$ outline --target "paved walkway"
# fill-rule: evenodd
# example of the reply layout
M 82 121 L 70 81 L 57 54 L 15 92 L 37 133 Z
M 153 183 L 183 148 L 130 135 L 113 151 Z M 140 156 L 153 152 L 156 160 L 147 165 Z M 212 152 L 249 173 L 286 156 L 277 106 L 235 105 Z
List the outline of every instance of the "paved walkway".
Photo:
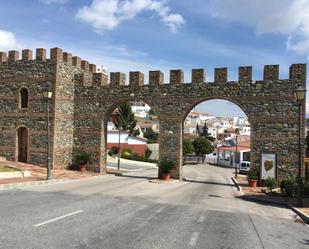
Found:
M 20 163 L 1 160 L 0 162 L 0 166 L 9 166 L 17 168 L 24 171 L 28 171 L 31 173 L 31 177 L 18 178 L 14 178 L 0 179 L 0 184 L 18 183 L 36 181 L 41 181 L 45 180 L 47 175 L 46 168 L 29 164 Z M 88 171 L 83 173 L 78 171 L 74 171 L 68 170 L 62 169 L 64 170 L 52 170 L 52 178 L 55 179 L 78 179 L 87 178 L 99 175 L 98 173 L 92 172 L 88 172 Z
M 296 206 L 296 199 L 295 197 L 291 197 L 283 196 L 279 194 L 266 194 L 265 191 L 268 191 L 267 187 L 261 187 L 253 188 L 249 187 L 248 180 L 247 182 L 247 177 L 243 175 L 239 175 L 237 178 L 237 183 L 238 181 L 239 186 L 241 186 L 244 193 L 244 196 L 241 198 L 248 198 L 252 197 L 257 198 L 262 201 L 271 201 L 284 204 L 289 204 L 293 206 Z M 303 196 L 303 208 L 297 208 L 306 214 L 309 215 L 309 196 Z

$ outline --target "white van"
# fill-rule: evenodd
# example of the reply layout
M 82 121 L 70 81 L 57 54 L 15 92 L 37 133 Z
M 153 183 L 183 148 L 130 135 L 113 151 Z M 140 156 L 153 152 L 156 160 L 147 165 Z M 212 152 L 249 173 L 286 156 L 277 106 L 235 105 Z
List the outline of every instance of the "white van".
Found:
M 250 162 L 248 161 L 242 161 L 239 166 L 239 173 L 247 173 L 250 169 Z

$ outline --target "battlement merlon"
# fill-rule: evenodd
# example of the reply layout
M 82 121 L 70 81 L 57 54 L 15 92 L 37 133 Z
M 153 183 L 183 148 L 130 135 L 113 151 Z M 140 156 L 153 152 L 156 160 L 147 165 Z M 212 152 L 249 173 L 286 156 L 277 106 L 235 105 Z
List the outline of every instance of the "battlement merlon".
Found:
M 305 84 L 306 82 L 306 64 L 292 64 L 290 68 L 290 73 L 289 80 L 296 81 Z M 288 80 L 286 79 L 279 79 L 279 65 L 264 65 L 264 72 L 263 81 L 269 81 Z M 251 66 L 240 66 L 238 70 L 238 83 L 252 83 L 253 67 Z M 222 68 L 214 68 L 214 83 L 221 84 L 230 82 L 228 79 L 228 67 Z M 111 72 L 110 75 L 110 84 L 106 83 L 106 81 L 104 85 L 109 85 L 113 86 L 126 85 L 126 76 L 124 73 L 116 72 Z M 165 84 L 164 79 L 164 74 L 158 70 L 149 71 L 149 85 Z M 178 69 L 176 70 L 170 70 L 170 80 L 168 83 L 172 85 L 184 83 L 184 72 Z M 138 71 L 129 72 L 129 85 L 144 85 L 144 74 Z M 192 69 L 191 82 L 193 84 L 201 83 L 205 83 L 205 73 L 204 69 Z
M 36 60 L 41 61 L 45 61 L 46 59 L 46 49 L 42 48 L 37 48 L 36 51 Z
M 289 79 L 291 80 L 295 80 L 300 81 L 303 87 L 306 87 L 307 69 L 307 64 L 292 64 L 289 69 Z
M 63 55 L 63 61 L 67 63 L 72 65 L 72 54 L 70 53 L 64 52 Z
M 60 48 L 55 47 L 50 49 L 50 60 L 53 62 L 60 63 L 64 62 L 70 65 L 76 66 L 87 72 L 89 71 L 92 73 L 96 73 L 96 65 L 88 62 L 87 60 L 83 60 L 79 57 L 75 56 L 73 57 L 71 53 L 65 52 Z M 35 59 L 33 59 L 33 51 L 29 49 L 25 49 L 21 51 L 21 59 L 20 56 L 20 52 L 15 50 L 12 50 L 7 53 L 8 52 L 0 52 L 0 64 L 9 63 L 14 63 L 18 61 L 31 61 L 35 60 L 39 61 L 43 61 L 47 60 L 46 52 L 47 50 L 43 48 L 37 48 L 36 51 L 35 55 Z
M 32 50 L 28 49 L 24 49 L 26 50 L 22 50 L 22 60 L 24 61 L 28 61 L 33 60 L 32 54 Z
M 114 86 L 121 85 L 125 85 L 126 79 L 126 75 L 119 72 L 115 73 L 111 73 L 110 79 L 110 83 L 108 83 L 108 76 L 105 74 L 96 74 L 96 65 L 88 62 L 87 60 L 83 60 L 77 56 L 72 56 L 72 54 L 65 52 L 60 48 L 55 47 L 55 48 L 50 49 L 50 62 L 65 63 L 79 68 L 86 73 L 92 73 L 93 85 L 102 85 L 100 86 L 109 85 Z M 29 49 L 25 49 L 20 52 L 15 50 L 7 52 L 0 52 L 0 64 L 11 64 L 20 61 L 33 61 L 33 52 Z M 307 68 L 306 64 L 292 64 L 289 70 L 289 79 L 299 83 L 300 84 L 305 87 L 306 79 L 306 74 Z M 279 65 L 265 65 L 263 72 L 263 81 L 275 81 L 279 80 Z M 252 78 L 253 70 L 252 66 L 240 66 L 238 73 L 238 82 L 252 82 Z M 214 68 L 214 83 L 222 84 L 223 83 L 229 82 L 228 75 L 228 67 L 222 68 Z M 164 74 L 160 71 L 149 71 L 149 85 L 164 84 Z M 169 83 L 173 85 L 176 84 L 180 84 L 184 83 L 184 72 L 178 69 L 176 70 L 171 70 Z M 129 72 L 129 85 L 144 85 L 144 74 L 141 72 Z M 204 83 L 206 75 L 204 69 L 193 69 L 192 74 L 191 83 Z M 43 61 L 47 60 L 46 53 L 46 49 L 42 48 L 37 48 L 35 58 L 36 61 Z
M 0 63 L 6 63 L 8 59 L 7 54 L 6 52 L 0 52 Z

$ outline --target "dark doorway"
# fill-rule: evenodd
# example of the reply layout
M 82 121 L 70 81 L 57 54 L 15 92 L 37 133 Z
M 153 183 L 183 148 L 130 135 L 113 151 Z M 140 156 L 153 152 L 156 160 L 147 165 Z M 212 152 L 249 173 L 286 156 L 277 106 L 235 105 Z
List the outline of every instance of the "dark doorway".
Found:
M 20 162 L 27 163 L 28 145 L 28 130 L 24 127 L 20 127 L 17 132 L 18 140 L 18 162 Z

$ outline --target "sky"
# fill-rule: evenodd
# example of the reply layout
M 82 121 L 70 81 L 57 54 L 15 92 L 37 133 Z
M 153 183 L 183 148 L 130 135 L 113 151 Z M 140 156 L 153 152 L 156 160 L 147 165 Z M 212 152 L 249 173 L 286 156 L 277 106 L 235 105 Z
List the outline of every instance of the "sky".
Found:
M 105 65 L 109 71 L 119 71 L 127 73 L 133 70 L 142 71 L 146 73 L 150 70 L 162 70 L 165 74 L 165 81 L 168 81 L 170 69 L 182 69 L 185 73 L 185 80 L 189 82 L 192 68 L 206 68 L 206 81 L 213 81 L 213 68 L 218 67 L 229 67 L 229 80 L 237 80 L 237 71 L 239 66 L 252 65 L 254 72 L 252 77 L 256 80 L 262 79 L 262 71 L 265 64 L 280 64 L 280 79 L 288 78 L 288 70 L 290 65 L 294 63 L 306 63 L 309 59 L 309 0 L 147 0 L 0 0 L 1 11 L 0 20 L 0 51 L 7 51 L 13 49 L 19 49 L 43 47 L 47 48 L 58 47 L 99 65 Z M 196 109 L 220 116 L 243 115 L 242 111 L 231 103 L 224 101 L 212 101 L 201 104 Z

